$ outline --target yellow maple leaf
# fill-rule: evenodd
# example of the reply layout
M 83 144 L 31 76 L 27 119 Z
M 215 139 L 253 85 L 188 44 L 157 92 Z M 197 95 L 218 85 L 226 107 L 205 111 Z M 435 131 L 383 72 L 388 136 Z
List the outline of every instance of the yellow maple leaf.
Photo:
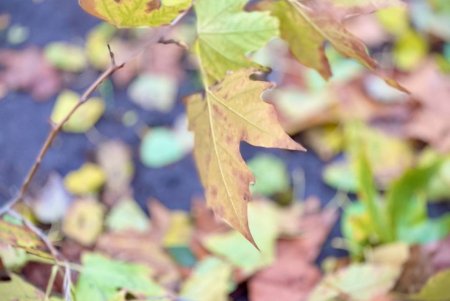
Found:
M 195 132 L 195 146 L 194 153 L 201 180 L 204 187 L 207 202 L 214 212 L 242 234 L 256 246 L 248 226 L 247 209 L 247 202 L 251 197 L 249 185 L 254 182 L 254 177 L 246 165 L 240 153 L 240 142 L 244 141 L 256 146 L 280 148 L 292 150 L 305 150 L 302 146 L 293 141 L 284 131 L 278 121 L 276 112 L 272 105 L 263 101 L 260 96 L 267 89 L 271 87 L 272 83 L 249 80 L 253 70 L 242 70 L 228 75 L 222 82 L 210 88 L 206 88 L 205 100 L 199 93 L 192 96 L 187 100 L 189 124 L 190 129 Z
M 189 8 L 191 4 L 191 0 L 130 0 L 125 1 L 115 0 L 79 0 L 80 6 L 87 12 L 92 15 L 118 27 L 130 27 L 153 26 L 167 25 L 179 16 L 181 13 Z

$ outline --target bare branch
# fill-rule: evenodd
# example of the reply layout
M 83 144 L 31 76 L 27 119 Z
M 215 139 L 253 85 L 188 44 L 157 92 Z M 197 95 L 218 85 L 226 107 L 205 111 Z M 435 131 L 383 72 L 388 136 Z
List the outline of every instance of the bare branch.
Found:
M 108 45 L 111 61 L 111 66 L 106 70 L 90 85 L 79 99 L 77 103 L 67 115 L 57 124 L 52 124 L 52 127 L 32 166 L 26 176 L 16 197 L 9 201 L 3 206 L 0 209 L 0 215 L 2 215 L 10 210 L 14 205 L 23 200 L 28 190 L 30 184 L 40 166 L 43 159 L 47 153 L 55 139 L 63 127 L 77 110 L 81 106 L 87 101 L 92 94 L 101 84 L 105 80 L 118 70 L 122 68 L 125 63 L 117 65 L 113 53 Z

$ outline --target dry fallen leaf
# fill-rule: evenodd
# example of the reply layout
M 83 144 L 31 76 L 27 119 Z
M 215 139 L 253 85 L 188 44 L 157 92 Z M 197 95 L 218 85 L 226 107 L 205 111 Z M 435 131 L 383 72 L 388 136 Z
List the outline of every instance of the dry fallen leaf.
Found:
M 4 68 L 0 72 L 0 86 L 4 86 L 9 90 L 22 90 L 29 91 L 35 100 L 46 100 L 60 90 L 62 83 L 60 75 L 45 59 L 41 51 L 36 48 L 28 48 L 20 51 L 16 50 L 0 50 L 0 65 Z
M 254 178 L 241 156 L 239 148 L 242 140 L 256 146 L 283 148 L 293 150 L 303 150 L 303 148 L 289 137 L 279 125 L 276 112 L 271 105 L 261 100 L 261 94 L 267 89 L 271 87 L 271 83 L 250 80 L 252 70 L 244 70 L 229 75 L 220 83 L 206 90 L 205 100 L 198 94 L 190 97 L 187 102 L 188 106 L 189 127 L 195 134 L 195 147 L 194 152 L 202 184 L 205 188 L 206 200 L 212 210 L 245 236 L 250 242 L 254 243 L 248 224 L 247 215 L 247 203 L 251 197 L 249 189 L 250 183 L 254 182 Z
M 264 201 L 253 201 L 248 205 L 249 219 L 249 224 L 256 243 L 260 249 L 258 250 L 253 246 L 236 230 L 229 231 L 224 233 L 217 233 L 206 236 L 202 242 L 205 248 L 210 252 L 225 259 L 232 264 L 238 269 L 237 278 L 244 279 L 261 269 L 271 265 L 275 259 L 276 247 L 276 241 L 279 235 L 280 230 L 281 218 L 277 205 L 272 202 Z
M 320 281 L 321 273 L 319 269 L 315 266 L 314 261 L 318 255 L 321 247 L 335 221 L 337 216 L 335 211 L 331 209 L 320 211 L 320 202 L 314 198 L 307 200 L 303 208 L 303 212 L 298 217 L 296 227 L 301 234 L 297 237 L 279 240 L 277 246 L 277 256 L 275 262 L 270 266 L 257 273 L 249 282 L 249 295 L 251 301 L 264 301 L 277 300 L 290 301 L 305 300 L 316 284 Z
M 43 248 L 44 245 L 37 235 L 23 225 L 18 225 L 7 222 L 0 218 L 0 242 L 8 245 L 20 248 L 29 249 L 36 249 Z
M 36 217 L 41 222 L 50 224 L 61 220 L 65 214 L 72 200 L 72 198 L 64 187 L 64 183 L 62 177 L 56 173 L 52 173 L 43 187 L 39 191 L 36 196 L 32 199 L 31 206 Z
M 176 45 L 155 43 L 147 47 L 148 41 L 144 39 L 141 42 L 140 40 L 133 44 L 128 44 L 121 40 L 117 41 L 121 48 L 121 52 L 123 52 L 125 57 L 129 56 L 130 53 L 134 53 L 136 49 L 146 48 L 143 52 L 129 60 L 121 71 L 113 74 L 113 81 L 122 88 L 129 84 L 136 75 L 145 73 L 167 77 L 171 79 L 176 83 L 184 77 L 184 69 L 181 68 L 181 60 L 185 51 L 186 50 Z M 151 34 L 154 35 L 158 33 L 152 31 Z
M 96 155 L 98 163 L 104 172 L 106 177 L 106 181 L 103 196 L 103 200 L 106 204 L 110 205 L 114 204 L 121 199 L 131 194 L 130 189 L 130 185 L 134 171 L 134 169 L 131 150 L 127 144 L 117 140 L 112 140 L 103 143 L 99 146 Z
M 102 204 L 91 198 L 82 199 L 76 200 L 69 209 L 65 217 L 63 225 L 63 231 L 68 237 L 73 239 L 81 244 L 85 246 L 93 245 L 98 237 L 101 233 L 103 228 L 103 220 L 105 209 Z
M 162 244 L 164 237 L 166 233 L 170 227 L 171 223 L 171 213 L 162 203 L 155 199 L 150 199 L 148 202 L 148 208 L 150 213 L 151 219 L 151 236 L 154 241 Z
M 413 115 L 412 119 L 407 123 L 406 128 L 408 136 L 430 143 L 436 149 L 444 153 L 450 152 L 450 104 L 449 100 L 450 96 L 450 77 L 439 72 L 438 68 L 433 62 L 429 62 L 405 80 L 405 84 L 411 88 L 412 95 L 417 99 L 421 106 Z
M 86 163 L 77 170 L 73 171 L 66 175 L 64 182 L 66 189 L 71 193 L 77 195 L 84 195 L 95 194 L 102 187 L 105 182 L 105 173 L 98 165 L 90 163 Z
M 392 289 L 401 271 L 398 267 L 382 265 L 376 265 L 366 263 L 362 264 L 353 264 L 335 273 L 326 275 L 316 287 L 309 297 L 308 301 L 318 301 L 333 300 L 340 299 L 343 295 L 347 299 L 352 300 L 369 301 L 384 295 Z
M 183 300 L 208 301 L 229 301 L 229 296 L 230 284 L 232 268 L 229 264 L 215 257 L 207 257 L 198 264 L 193 272 L 188 279 L 184 282 L 180 292 L 180 295 Z
M 174 288 L 180 277 L 177 268 L 173 262 L 158 243 L 152 240 L 148 232 L 144 233 L 135 231 L 124 231 L 122 232 L 106 233 L 99 237 L 96 245 L 96 249 L 116 259 L 134 263 L 142 264 L 149 267 L 153 271 L 158 282 L 169 288 Z
M 96 97 L 91 97 L 82 106 L 78 108 L 63 126 L 63 130 L 67 132 L 78 133 L 82 133 L 86 132 L 92 128 L 102 116 L 105 110 L 105 104 L 102 98 Z M 51 116 L 52 122 L 56 124 L 62 122 L 72 109 L 79 103 L 80 95 L 73 91 L 69 90 L 64 90 L 59 95 L 53 109 Z
M 433 271 L 439 271 L 450 268 L 450 253 L 447 251 L 450 250 L 450 235 L 448 237 L 438 242 L 425 246 L 425 250 L 431 257 L 430 261 Z

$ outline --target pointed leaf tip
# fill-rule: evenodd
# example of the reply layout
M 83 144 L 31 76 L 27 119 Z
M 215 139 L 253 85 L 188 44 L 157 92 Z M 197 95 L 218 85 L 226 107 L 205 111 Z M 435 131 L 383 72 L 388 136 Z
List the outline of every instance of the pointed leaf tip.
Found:
M 253 70 L 244 70 L 228 74 L 222 82 L 206 90 L 205 98 L 198 94 L 190 97 L 187 102 L 187 107 L 189 122 L 189 127 L 195 134 L 195 145 L 194 152 L 201 181 L 204 187 L 207 202 L 214 212 L 242 234 L 248 241 L 258 248 L 248 225 L 247 208 L 247 203 L 251 198 L 249 187 L 250 183 L 254 181 L 254 177 L 246 165 L 240 153 L 240 142 L 244 141 L 256 146 L 294 150 L 304 150 L 304 148 L 289 137 L 284 131 L 278 121 L 277 113 L 272 105 L 263 101 L 260 95 L 272 85 L 266 82 L 249 80 Z

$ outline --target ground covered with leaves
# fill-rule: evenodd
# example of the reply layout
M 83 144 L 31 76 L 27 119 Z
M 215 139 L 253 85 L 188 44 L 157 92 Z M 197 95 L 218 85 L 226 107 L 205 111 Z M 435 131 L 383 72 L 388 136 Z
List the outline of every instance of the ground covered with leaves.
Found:
M 127 61 L 124 67 L 113 74 L 64 125 L 21 203 L 4 211 L 0 220 L 0 299 L 10 301 L 46 300 L 106 301 L 149 300 L 209 301 L 230 300 L 272 301 L 331 300 L 405 300 L 450 301 L 450 116 L 450 6 L 446 0 L 418 0 L 369 15 L 355 4 L 354 10 L 340 10 L 306 1 L 265 1 L 245 7 L 249 11 L 264 9 L 271 13 L 243 12 L 244 1 L 233 0 L 233 7 L 229 11 L 212 1 L 200 0 L 194 5 L 199 24 L 194 25 L 192 10 L 174 29 L 122 29 L 97 21 L 81 11 L 76 1 L 45 0 L 26 3 L 0 2 L 0 194 L 3 205 L 16 194 L 50 127 L 62 121 L 79 100 L 81 94 L 110 63 L 109 44 L 117 61 Z M 237 18 L 265 33 L 236 38 L 224 43 L 219 38 L 221 26 L 234 26 Z M 133 25 L 141 19 L 125 19 L 97 8 L 95 14 L 119 27 Z M 236 200 L 255 178 L 250 188 L 253 200 L 245 208 L 235 202 L 223 207 L 224 199 Z M 269 66 L 271 73 L 262 75 L 248 69 L 230 74 L 226 70 L 241 66 L 252 67 Z M 160 4 L 170 22 L 180 12 Z M 241 222 L 242 210 L 248 210 L 249 229 Z M 201 182 L 207 187 L 205 193 L 216 215 L 205 204 Z M 280 147 L 291 150 L 267 150 L 244 143 L 269 147 Z M 188 0 L 179 2 L 181 11 L 191 6 Z M 279 38 L 270 38 L 277 30 L 290 47 Z M 246 164 L 251 172 L 234 173 Z M 250 113 L 247 118 L 239 118 L 235 112 Z M 360 49 L 368 44 L 372 57 Z M 80 3 L 90 11 L 88 0 Z M 219 163 L 211 163 L 212 152 Z M 197 158 L 198 175 L 192 157 Z M 273 84 L 256 79 L 269 79 Z

